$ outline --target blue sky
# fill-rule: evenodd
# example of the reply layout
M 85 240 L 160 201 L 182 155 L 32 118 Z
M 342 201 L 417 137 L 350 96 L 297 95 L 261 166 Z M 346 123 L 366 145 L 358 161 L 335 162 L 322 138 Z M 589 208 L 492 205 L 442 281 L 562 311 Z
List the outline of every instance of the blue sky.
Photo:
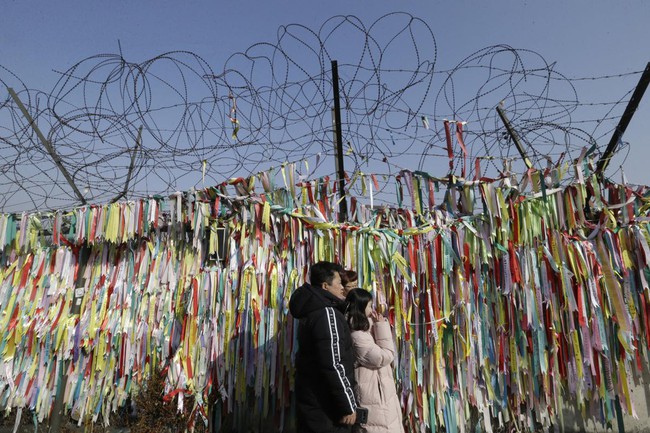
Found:
M 146 58 L 162 52 L 180 49 L 196 52 L 216 65 L 232 52 L 242 50 L 255 42 L 273 40 L 280 25 L 299 23 L 316 29 L 328 16 L 351 13 L 369 22 L 388 12 L 406 11 L 425 20 L 432 28 L 439 43 L 442 56 L 448 57 L 450 62 L 487 45 L 504 44 L 540 51 L 547 58 L 557 60 L 565 72 L 618 71 L 626 68 L 637 69 L 643 66 L 649 55 L 647 21 L 650 16 L 650 3 L 641 0 L 613 1 L 594 0 L 550 1 L 383 1 L 348 1 L 334 0 L 326 2 L 294 1 L 239 1 L 235 2 L 144 0 L 127 1 L 55 0 L 45 2 L 30 0 L 3 0 L 0 33 L 0 52 L 2 63 L 30 78 L 36 79 L 52 68 L 65 68 L 81 58 L 101 52 L 115 52 L 117 40 L 121 40 L 126 56 Z
M 64 70 L 86 57 L 101 53 L 116 53 L 119 40 L 126 60 L 142 61 L 167 51 L 184 50 L 194 52 L 206 60 L 215 70 L 219 70 L 228 56 L 258 42 L 275 42 L 279 26 L 297 23 L 317 30 L 332 15 L 355 15 L 367 25 L 388 12 L 405 11 L 423 20 L 432 28 L 438 47 L 438 68 L 450 68 L 473 52 L 490 45 L 503 44 L 539 52 L 549 63 L 556 62 L 555 69 L 568 77 L 585 77 L 624 73 L 642 70 L 650 59 L 650 2 L 638 0 L 620 1 L 586 0 L 552 1 L 435 1 L 300 1 L 191 1 L 143 0 L 123 1 L 1 0 L 0 29 L 0 64 L 14 72 L 31 88 L 50 89 L 59 77 L 53 70 Z M 624 139 L 632 144 L 623 168 L 628 180 L 635 183 L 650 184 L 650 174 L 646 168 L 650 155 L 647 124 L 650 114 L 650 94 L 647 94 Z M 581 99 L 615 100 L 639 81 L 637 76 L 623 81 L 605 82 L 590 95 L 580 95 Z M 341 46 L 341 57 L 345 58 L 346 46 Z M 620 158 L 610 165 L 616 167 L 622 163 Z

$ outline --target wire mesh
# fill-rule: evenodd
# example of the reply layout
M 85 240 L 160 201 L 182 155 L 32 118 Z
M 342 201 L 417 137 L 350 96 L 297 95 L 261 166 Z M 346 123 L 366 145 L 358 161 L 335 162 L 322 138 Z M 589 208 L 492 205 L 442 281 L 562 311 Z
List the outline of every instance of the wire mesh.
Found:
M 83 59 L 69 69 L 57 72 L 59 79 L 51 90 L 35 90 L 6 68 L 0 65 L 2 87 L 13 88 L 34 122 L 21 113 L 18 102 L 8 94 L 0 100 L 0 210 L 12 212 L 70 208 L 83 202 L 70 185 L 74 184 L 88 203 L 143 197 L 212 185 L 234 176 L 244 176 L 290 161 L 310 161 L 300 176 L 334 176 L 333 149 L 331 60 L 337 60 L 339 66 L 343 135 L 346 170 L 391 175 L 406 167 L 442 175 L 465 169 L 467 177 L 490 176 L 523 167 L 521 159 L 494 108 L 500 104 L 507 113 L 535 167 L 539 168 L 576 158 L 584 147 L 593 147 L 596 157 L 603 151 L 641 71 L 594 77 L 569 78 L 537 52 L 500 45 L 476 51 L 451 68 L 438 68 L 438 50 L 433 30 L 422 20 L 406 13 L 391 13 L 367 25 L 355 16 L 336 16 L 326 20 L 318 30 L 295 24 L 279 27 L 277 41 L 259 43 L 230 56 L 219 71 L 198 55 L 187 51 L 168 52 L 142 62 L 128 61 L 121 53 L 97 55 Z M 467 122 L 463 131 L 466 153 L 455 144 L 450 168 L 443 120 Z M 617 83 L 630 92 L 606 98 L 597 89 Z M 39 128 L 56 153 L 49 152 L 35 132 Z M 386 201 L 392 200 L 386 182 Z M 63 171 L 68 171 L 72 182 L 66 181 Z

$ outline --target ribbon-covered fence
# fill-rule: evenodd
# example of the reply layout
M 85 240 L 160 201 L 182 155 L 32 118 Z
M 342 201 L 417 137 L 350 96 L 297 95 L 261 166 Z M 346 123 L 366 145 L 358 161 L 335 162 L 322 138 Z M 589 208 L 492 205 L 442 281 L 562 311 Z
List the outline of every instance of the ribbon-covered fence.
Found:
M 402 172 L 394 180 L 399 201 L 410 205 L 394 209 L 367 206 L 376 177 L 360 175 L 348 180 L 368 186 L 353 202 L 350 223 L 337 224 L 335 182 L 325 179 L 296 182 L 289 172 L 282 187 L 272 185 L 273 172 L 234 180 L 212 188 L 173 196 L 83 207 L 70 212 L 1 215 L 0 324 L 0 409 L 31 409 L 41 421 L 49 416 L 58 387 L 65 408 L 81 419 L 104 420 L 127 400 L 156 368 L 167 372 L 166 398 L 177 396 L 180 409 L 190 394 L 197 421 L 215 408 L 206 402 L 216 395 L 222 417 L 245 414 L 248 419 L 272 419 L 279 429 L 290 430 L 296 332 L 287 308 L 290 295 L 307 277 L 310 263 L 321 260 L 337 261 L 360 272 L 360 284 L 374 293 L 377 307 L 391 318 L 399 354 L 394 367 L 406 424 L 412 431 L 468 432 L 470 419 L 481 423 L 485 431 L 512 421 L 525 428 L 560 423 L 564 403 L 576 403 L 585 415 L 603 423 L 614 422 L 619 411 L 635 414 L 629 389 L 648 365 L 650 325 L 648 189 L 602 182 L 579 166 L 579 175 L 568 187 L 538 182 L 545 176 L 526 176 L 538 191 L 525 194 L 507 179 L 437 179 L 420 172 Z M 226 249 L 220 250 L 223 231 L 227 234 Z

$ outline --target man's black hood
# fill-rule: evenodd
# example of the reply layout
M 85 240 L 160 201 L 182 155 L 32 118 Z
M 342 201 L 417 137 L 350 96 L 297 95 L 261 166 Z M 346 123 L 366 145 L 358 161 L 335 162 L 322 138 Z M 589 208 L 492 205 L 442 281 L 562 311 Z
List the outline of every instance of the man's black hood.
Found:
M 333 307 L 341 309 L 344 302 L 325 290 L 313 287 L 310 284 L 306 283 L 297 289 L 292 295 L 290 299 L 289 308 L 291 313 L 294 318 L 299 319 L 303 318 L 312 312 L 327 307 Z

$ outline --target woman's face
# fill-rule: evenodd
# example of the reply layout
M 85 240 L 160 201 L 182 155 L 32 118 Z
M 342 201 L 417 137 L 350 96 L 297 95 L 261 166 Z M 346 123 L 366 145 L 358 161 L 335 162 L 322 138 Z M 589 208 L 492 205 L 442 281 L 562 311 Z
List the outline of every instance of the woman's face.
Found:
M 353 281 L 349 281 L 349 282 L 345 284 L 344 288 L 345 294 L 349 293 L 349 291 L 357 287 L 358 281 L 359 280 L 355 280 Z
M 366 317 L 370 317 L 372 314 L 372 303 L 369 301 L 366 306 L 365 311 Z

